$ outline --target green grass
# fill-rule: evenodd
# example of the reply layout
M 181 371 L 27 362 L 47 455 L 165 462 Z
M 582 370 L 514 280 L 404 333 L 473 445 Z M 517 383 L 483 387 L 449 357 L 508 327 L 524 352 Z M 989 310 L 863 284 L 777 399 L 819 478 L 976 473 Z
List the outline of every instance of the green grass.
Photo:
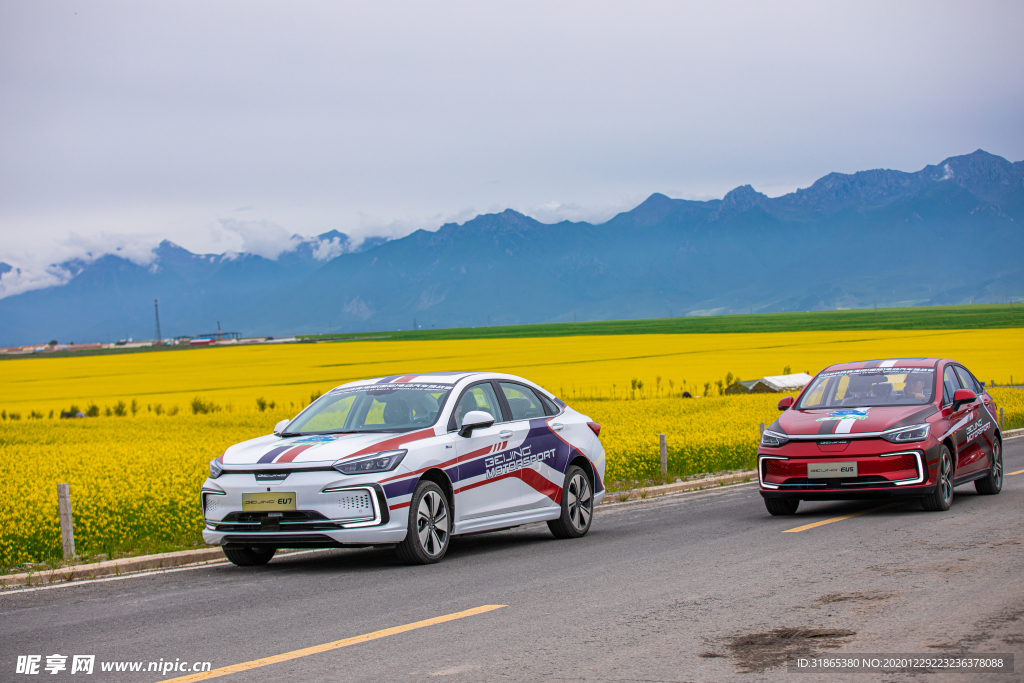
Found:
M 790 332 L 832 330 L 900 330 L 1024 328 L 1024 305 L 1017 303 L 1011 320 L 1010 304 L 991 304 L 854 310 L 699 316 L 653 319 L 602 321 L 420 330 L 380 331 L 323 335 L 298 335 L 299 339 L 309 341 L 391 341 L 442 340 L 603 335 Z M 74 352 L 64 351 L 22 355 L 0 355 L 0 359 L 97 355 L 193 350 L 224 347 L 182 347 L 168 346 L 127 349 L 106 349 Z
M 670 334 L 815 331 L 828 330 L 887 330 L 1024 328 L 1024 306 L 1016 304 L 1011 322 L 1009 303 L 973 305 L 872 309 L 812 312 L 800 312 L 681 317 L 673 318 L 461 328 L 324 335 L 303 335 L 304 340 L 340 338 L 352 339 L 387 336 L 386 340 L 426 340 L 537 337 L 590 335 Z

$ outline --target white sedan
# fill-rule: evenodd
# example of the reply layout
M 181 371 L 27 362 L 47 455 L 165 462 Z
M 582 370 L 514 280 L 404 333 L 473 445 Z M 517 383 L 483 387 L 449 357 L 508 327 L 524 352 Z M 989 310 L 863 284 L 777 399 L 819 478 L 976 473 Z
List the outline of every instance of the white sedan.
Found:
M 210 473 L 201 490 L 205 542 L 222 546 L 228 559 L 240 566 L 265 565 L 279 548 L 301 548 L 394 545 L 401 560 L 416 565 L 442 560 L 453 535 L 508 528 L 545 520 L 556 538 L 582 537 L 590 528 L 594 508 L 604 496 L 605 455 L 599 439 L 600 426 L 530 381 L 504 373 L 446 372 L 377 378 L 345 384 L 322 396 L 293 419 L 279 422 L 273 434 L 236 444 L 210 463 Z

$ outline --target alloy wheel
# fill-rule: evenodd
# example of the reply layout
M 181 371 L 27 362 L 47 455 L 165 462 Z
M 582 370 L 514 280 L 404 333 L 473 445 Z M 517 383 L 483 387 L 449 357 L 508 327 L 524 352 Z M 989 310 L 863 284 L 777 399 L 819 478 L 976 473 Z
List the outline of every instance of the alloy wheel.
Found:
M 996 492 L 1001 487 L 1003 476 L 1003 463 L 1001 454 L 1000 443 L 999 441 L 993 441 L 993 451 L 992 482 L 995 486 Z
M 939 484 L 943 500 L 947 502 L 947 506 L 951 502 L 953 495 L 952 472 L 952 466 L 951 459 L 948 452 L 943 452 L 940 468 L 940 480 Z
M 417 513 L 417 531 L 421 546 L 428 555 L 435 556 L 443 551 L 447 542 L 449 530 L 449 519 L 446 502 L 436 491 L 428 491 L 420 500 Z
M 576 530 L 582 532 L 587 528 L 591 517 L 593 500 L 587 478 L 581 474 L 577 474 L 570 481 L 568 491 L 568 505 L 570 522 Z

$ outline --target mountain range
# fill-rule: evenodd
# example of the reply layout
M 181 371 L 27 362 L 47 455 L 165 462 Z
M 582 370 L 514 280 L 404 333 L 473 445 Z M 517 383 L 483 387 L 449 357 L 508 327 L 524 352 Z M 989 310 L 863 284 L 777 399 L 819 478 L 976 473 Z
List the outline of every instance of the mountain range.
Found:
M 354 250 L 347 236 L 333 231 L 304 242 L 273 260 L 250 254 L 196 255 L 166 240 L 155 249 L 150 265 L 139 265 L 117 255 L 59 265 L 73 275 L 67 283 L 0 299 L 0 345 L 47 341 L 108 341 L 123 337 L 150 338 L 154 335 L 153 298 L 159 298 L 163 336 L 212 332 L 218 326 L 250 336 L 399 329 L 468 326 L 754 312 L 1003 301 L 1024 295 L 1024 233 L 1024 165 L 980 150 L 911 173 L 884 169 L 824 176 L 809 187 L 773 199 L 744 184 L 720 200 L 690 201 L 654 193 L 640 205 L 598 225 L 582 222 L 544 224 L 511 209 L 389 241 L 370 240 Z M 0 278 L 11 270 L 0 263 Z

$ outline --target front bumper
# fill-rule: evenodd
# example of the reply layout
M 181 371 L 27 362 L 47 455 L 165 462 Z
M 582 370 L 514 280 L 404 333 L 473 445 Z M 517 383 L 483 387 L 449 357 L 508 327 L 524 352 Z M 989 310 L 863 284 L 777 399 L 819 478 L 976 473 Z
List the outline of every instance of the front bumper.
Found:
M 923 486 L 912 486 L 896 488 L 853 489 L 849 488 L 840 490 L 832 489 L 810 491 L 806 490 L 778 490 L 760 489 L 761 497 L 768 499 L 779 499 L 817 501 L 881 499 L 919 498 L 931 494 L 936 490 L 937 483 Z
M 380 485 L 371 481 L 339 481 L 336 473 L 309 471 L 290 473 L 284 481 L 269 484 L 256 482 L 253 473 L 226 473 L 215 480 L 208 479 L 202 487 L 201 498 L 204 520 L 203 540 L 210 545 L 269 546 L 280 548 L 340 547 L 351 545 L 395 544 L 403 541 L 407 533 L 408 507 L 390 512 L 387 499 Z M 245 511 L 242 494 L 274 492 L 295 497 L 294 510 L 274 511 Z
M 921 497 L 932 493 L 937 485 L 929 476 L 934 467 L 932 448 L 902 448 L 874 439 L 836 447 L 808 442 L 791 444 L 777 449 L 766 449 L 758 452 L 758 470 L 761 496 L 770 499 L 828 500 L 850 500 L 876 498 L 894 498 Z M 856 476 L 838 476 L 834 478 L 819 478 L 809 471 L 809 465 L 844 465 L 856 463 Z

